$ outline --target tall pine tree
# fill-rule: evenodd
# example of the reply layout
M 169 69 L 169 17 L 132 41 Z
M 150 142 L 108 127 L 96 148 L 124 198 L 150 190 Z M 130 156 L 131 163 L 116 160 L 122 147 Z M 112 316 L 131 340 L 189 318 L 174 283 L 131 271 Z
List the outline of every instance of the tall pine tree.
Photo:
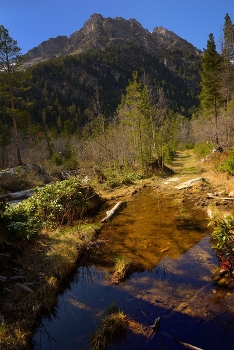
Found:
M 146 89 L 140 81 L 138 81 L 138 76 L 137 72 L 133 72 L 132 81 L 130 81 L 126 89 L 126 95 L 122 97 L 121 105 L 118 108 L 118 114 L 121 125 L 122 124 L 127 128 L 129 137 L 129 141 L 132 149 L 135 156 L 135 161 L 140 163 L 143 166 L 150 160 L 151 156 L 151 145 L 152 141 L 151 124 L 152 122 L 150 117 L 152 110 L 152 106 Z
M 226 56 L 225 57 L 229 59 L 229 60 L 233 60 L 233 64 L 234 62 L 234 26 L 230 17 L 227 13 L 224 19 L 225 21 L 223 30 L 224 38 L 222 53 Z
M 223 30 L 223 36 L 222 55 L 224 60 L 223 64 L 222 83 L 222 92 L 227 106 L 230 101 L 234 93 L 234 26 L 230 17 L 227 13 L 224 19 L 225 20 Z
M 202 64 L 201 81 L 202 90 L 200 96 L 200 100 L 203 110 L 206 114 L 210 114 L 214 117 L 215 135 L 215 141 L 218 146 L 219 143 L 219 126 L 218 124 L 219 110 L 222 105 L 223 101 L 223 97 L 221 91 L 222 86 L 221 79 L 221 74 L 223 65 L 223 61 L 222 56 L 218 54 L 216 50 L 216 46 L 213 34 L 211 33 L 207 42 L 207 48 L 204 52 L 202 60 Z
M 9 35 L 9 31 L 2 25 L 0 27 L 0 95 L 1 99 L 7 107 L 8 114 L 10 115 L 12 120 L 13 126 L 15 145 L 17 154 L 18 164 L 21 165 L 22 161 L 20 148 L 19 139 L 18 125 L 17 118 L 20 113 L 17 109 L 16 103 L 17 99 L 17 95 L 22 87 L 22 85 L 26 78 L 26 73 L 20 68 L 23 62 L 22 57 L 20 54 L 21 49 L 17 46 L 17 42 Z

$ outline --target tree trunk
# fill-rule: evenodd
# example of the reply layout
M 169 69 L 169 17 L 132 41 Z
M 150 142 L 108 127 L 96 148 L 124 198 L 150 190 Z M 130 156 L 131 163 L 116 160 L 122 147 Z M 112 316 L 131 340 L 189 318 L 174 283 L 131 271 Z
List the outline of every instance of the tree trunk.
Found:
M 17 153 L 18 165 L 23 165 L 19 144 L 19 141 L 18 130 L 16 118 L 15 111 L 14 99 L 13 92 L 11 89 L 11 100 L 12 118 L 13 124 L 14 136 L 16 151 Z

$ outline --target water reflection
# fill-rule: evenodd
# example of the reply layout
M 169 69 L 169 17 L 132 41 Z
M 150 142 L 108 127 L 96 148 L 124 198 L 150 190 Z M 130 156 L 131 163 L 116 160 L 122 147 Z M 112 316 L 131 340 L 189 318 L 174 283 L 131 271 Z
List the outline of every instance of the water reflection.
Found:
M 128 203 L 127 207 L 116 217 L 112 221 L 105 224 L 102 229 L 101 237 L 109 240 L 109 244 L 103 246 L 101 250 L 94 250 L 90 252 L 89 259 L 103 268 L 109 268 L 112 264 L 113 256 L 122 255 L 132 259 L 132 266 L 142 271 L 146 269 L 149 270 L 153 269 L 165 255 L 175 259 L 183 254 L 208 234 L 207 223 L 204 212 L 195 208 L 190 201 L 186 200 L 181 203 L 177 203 L 172 195 L 159 195 L 156 191 L 146 188 L 134 196 L 134 200 Z
M 217 259 L 210 246 L 204 214 L 195 209 L 188 203 L 183 203 L 183 207 L 175 204 L 173 198 L 159 197 L 147 190 L 135 198 L 120 215 L 110 223 L 104 225 L 100 239 L 107 242 L 99 249 L 93 249 L 85 266 L 79 267 L 70 286 L 63 295 L 59 297 L 56 313 L 52 320 L 44 319 L 42 325 L 34 337 L 35 345 L 34 349 L 53 350 L 66 350 L 89 349 L 90 334 L 95 331 L 101 319 L 110 305 L 114 302 L 130 317 L 143 325 L 150 326 L 156 317 L 161 316 L 161 326 L 159 332 L 150 341 L 141 336 L 130 333 L 127 337 L 126 341 L 121 344 L 120 349 L 178 349 L 178 345 L 173 341 L 173 337 L 205 349 L 219 350 L 224 349 L 232 349 L 234 345 L 234 330 L 233 311 L 229 305 L 234 305 L 234 296 L 226 291 L 220 291 L 212 284 L 211 275 L 217 263 Z M 107 276 L 112 270 L 114 255 L 125 255 L 132 258 L 134 268 L 132 273 L 126 281 L 117 286 L 111 286 Z M 113 345 L 110 349 L 118 349 Z

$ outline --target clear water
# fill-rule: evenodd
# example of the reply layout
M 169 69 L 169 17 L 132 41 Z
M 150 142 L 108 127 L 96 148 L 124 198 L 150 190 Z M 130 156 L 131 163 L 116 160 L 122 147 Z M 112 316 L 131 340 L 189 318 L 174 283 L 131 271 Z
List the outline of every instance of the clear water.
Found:
M 135 196 L 127 206 L 112 222 L 104 224 L 102 231 L 99 238 L 107 243 L 97 245 L 89 253 L 71 280 L 68 288 L 59 296 L 57 308 L 50 319 L 44 318 L 34 337 L 35 344 L 34 349 L 70 350 L 89 349 L 89 341 L 91 333 L 95 331 L 110 305 L 115 301 L 121 310 L 131 318 L 141 324 L 141 330 L 137 332 L 131 331 L 121 344 L 111 346 L 110 349 L 178 349 L 184 346 L 175 342 L 175 338 L 203 349 L 224 350 L 234 349 L 234 301 L 233 292 L 227 289 L 220 289 L 212 283 L 212 272 L 217 265 L 217 258 L 210 245 L 206 218 L 204 213 L 194 208 L 193 204 L 188 201 L 181 203 L 176 203 L 172 197 L 159 195 L 156 191 L 145 189 Z M 132 270 L 126 281 L 116 286 L 111 285 L 109 277 L 113 270 L 113 257 L 118 255 L 126 256 L 131 259 Z M 144 335 L 144 327 L 151 325 L 159 315 L 161 319 L 160 330 L 150 339 Z

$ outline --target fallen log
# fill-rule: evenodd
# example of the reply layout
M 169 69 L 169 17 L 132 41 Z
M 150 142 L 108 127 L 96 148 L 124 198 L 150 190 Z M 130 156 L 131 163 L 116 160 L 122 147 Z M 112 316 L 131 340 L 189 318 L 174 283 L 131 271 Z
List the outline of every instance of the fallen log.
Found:
M 21 200 L 29 198 L 34 192 L 34 190 L 32 189 L 26 189 L 28 190 L 24 190 L 17 192 L 8 193 L 0 196 L 0 201 L 9 200 L 7 201 L 17 200 Z
M 33 293 L 33 290 L 30 288 L 26 286 L 25 285 L 18 282 L 18 283 L 15 284 L 15 285 L 24 290 L 28 292 Z
M 101 220 L 101 223 L 109 221 L 114 216 L 118 213 L 125 207 L 126 207 L 126 201 L 121 201 L 119 202 L 110 210 L 106 212 L 106 217 Z
M 165 332 L 162 332 L 163 335 L 169 338 L 174 341 L 178 344 L 179 344 L 188 349 L 195 350 L 204 350 L 201 348 L 199 348 L 191 344 L 183 342 L 176 338 Z
M 195 350 L 204 350 L 200 348 L 199 348 L 188 343 L 183 342 L 175 338 L 174 339 L 174 340 L 176 343 L 181 345 L 188 349 Z
M 211 193 L 207 193 L 207 197 L 208 199 L 212 199 L 223 200 L 234 201 L 234 198 L 232 197 L 220 197 L 216 195 Z

